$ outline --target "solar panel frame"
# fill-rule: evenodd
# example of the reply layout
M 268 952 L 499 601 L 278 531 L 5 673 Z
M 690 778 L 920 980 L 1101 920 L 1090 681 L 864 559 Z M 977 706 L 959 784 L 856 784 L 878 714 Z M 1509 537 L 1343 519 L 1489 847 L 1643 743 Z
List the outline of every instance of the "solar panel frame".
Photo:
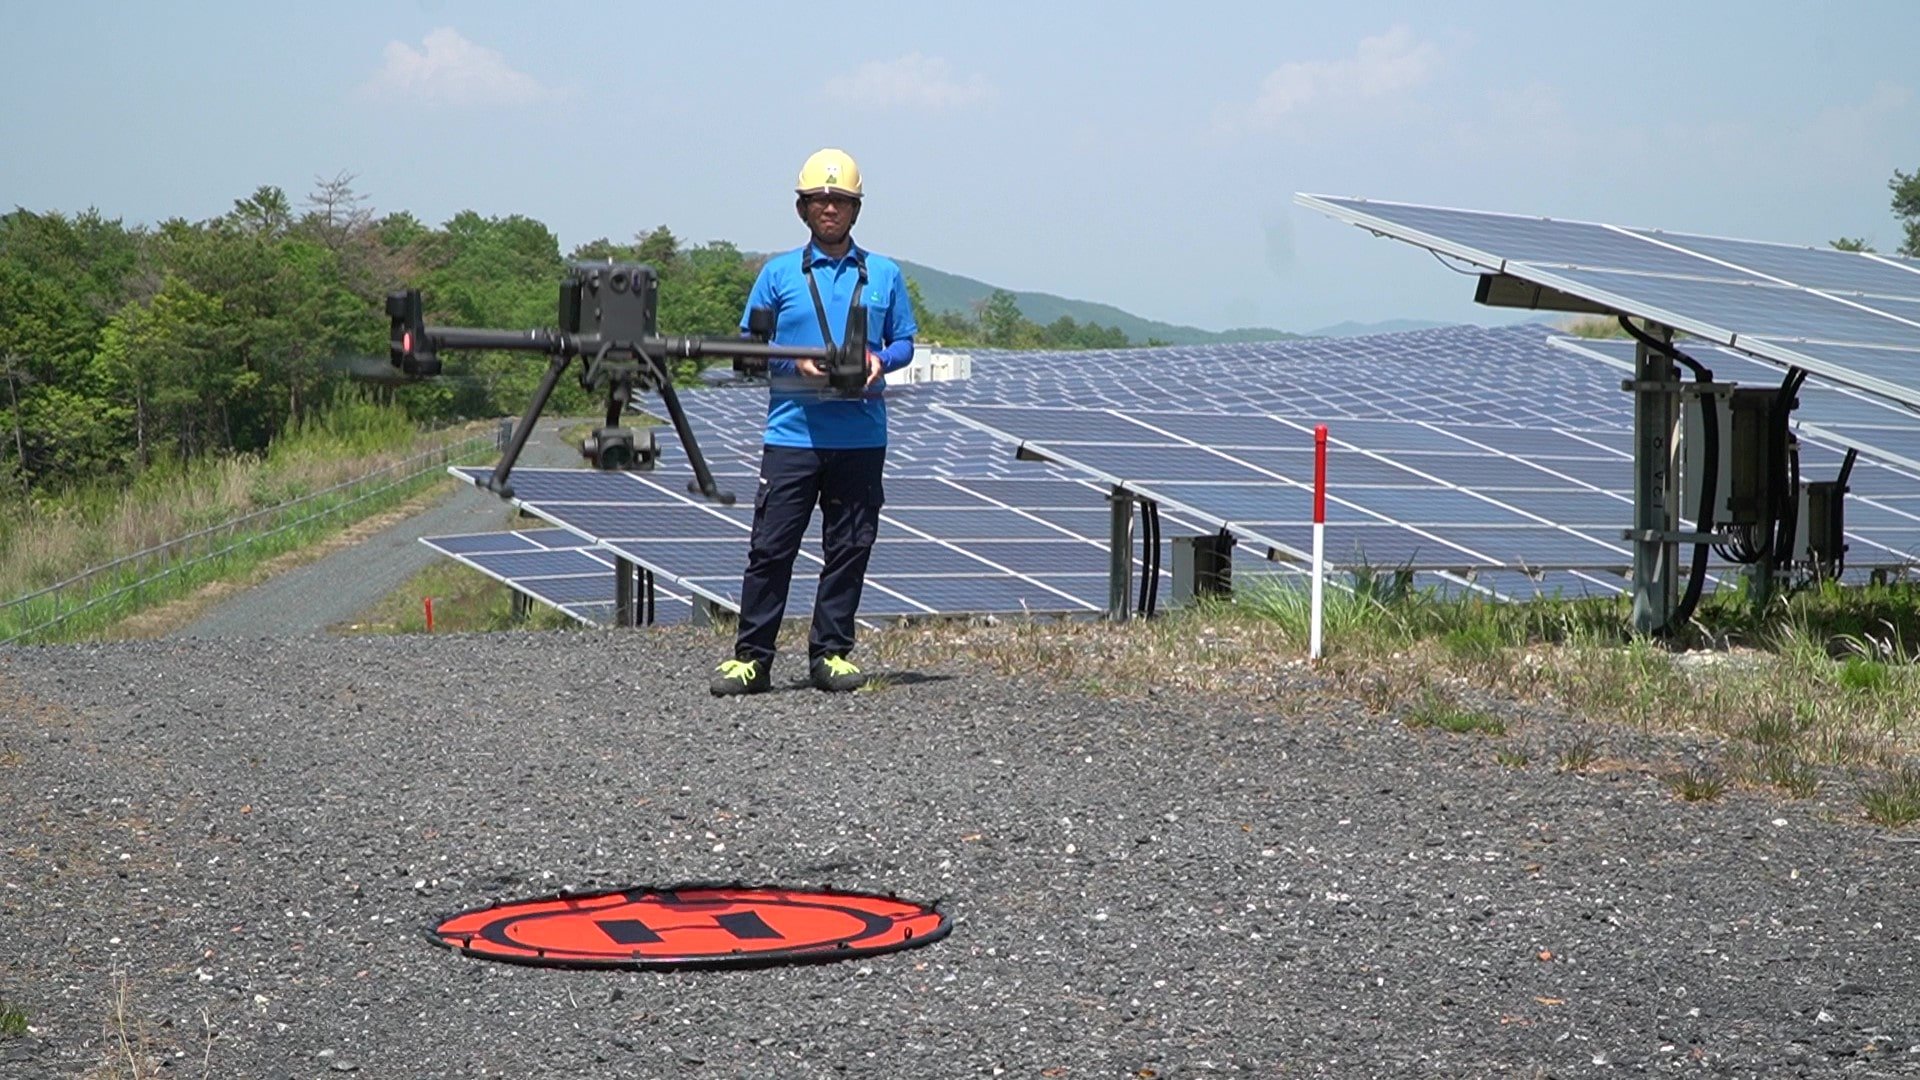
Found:
M 613 624 L 614 563 L 597 548 L 566 529 L 546 529 L 510 530 L 420 538 L 421 544 L 587 626 L 604 627 Z M 655 585 L 655 622 L 661 624 L 683 623 L 691 619 L 691 599 L 684 593 Z
M 1644 248 L 1607 247 L 1609 257 L 1626 250 L 1641 260 L 1637 269 L 1676 272 L 1668 281 L 1709 282 L 1743 281 L 1752 286 L 1779 285 L 1781 279 L 1680 250 L 1672 234 L 1607 225 L 1334 196 L 1299 193 L 1296 202 L 1378 234 L 1422 246 L 1497 274 L 1506 274 L 1784 364 L 1788 364 L 1920 408 L 1920 377 L 1902 381 L 1851 369 L 1826 357 L 1824 346 L 1873 344 L 1920 347 L 1920 308 L 1911 319 L 1830 292 L 1791 286 L 1802 295 L 1793 304 L 1817 297 L 1829 304 L 1816 319 L 1822 326 L 1865 335 L 1867 340 L 1825 340 L 1800 335 L 1767 335 L 1729 324 L 1718 315 L 1668 306 L 1675 298 L 1672 284 L 1664 301 L 1612 290 L 1634 282 L 1591 278 L 1593 271 L 1618 271 L 1635 267 L 1562 261 L 1549 263 L 1529 261 L 1498 250 L 1502 244 L 1522 243 L 1528 231 L 1581 225 L 1639 241 Z M 1682 276 L 1673 268 L 1691 265 L 1674 257 L 1685 256 L 1713 269 Z M 1578 251 L 1539 252 L 1550 257 L 1578 256 Z M 1637 281 L 1650 281 L 1658 274 L 1642 273 Z

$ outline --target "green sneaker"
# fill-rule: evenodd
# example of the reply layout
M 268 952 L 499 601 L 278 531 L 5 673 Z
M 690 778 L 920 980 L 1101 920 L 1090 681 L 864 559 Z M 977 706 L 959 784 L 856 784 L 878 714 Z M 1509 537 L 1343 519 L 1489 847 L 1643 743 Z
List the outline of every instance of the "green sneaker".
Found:
M 857 667 L 842 656 L 833 655 L 815 659 L 810 666 L 811 683 L 820 690 L 831 692 L 847 692 L 859 690 L 867 685 L 867 676 L 863 675 Z
M 718 672 L 710 684 L 710 693 L 715 696 L 732 696 L 759 693 L 770 689 L 770 666 L 764 662 L 751 660 L 729 659 L 719 665 Z

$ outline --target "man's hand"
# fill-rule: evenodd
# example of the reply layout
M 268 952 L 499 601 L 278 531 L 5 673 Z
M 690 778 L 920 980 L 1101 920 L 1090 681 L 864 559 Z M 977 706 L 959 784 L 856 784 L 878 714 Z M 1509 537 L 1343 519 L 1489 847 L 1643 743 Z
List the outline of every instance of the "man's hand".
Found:
M 817 361 L 809 358 L 802 358 L 795 361 L 796 370 L 800 375 L 810 378 L 825 379 L 827 374 Z
M 865 385 L 870 388 L 883 375 L 883 365 L 880 356 L 876 353 L 869 350 L 866 354 L 867 377 Z

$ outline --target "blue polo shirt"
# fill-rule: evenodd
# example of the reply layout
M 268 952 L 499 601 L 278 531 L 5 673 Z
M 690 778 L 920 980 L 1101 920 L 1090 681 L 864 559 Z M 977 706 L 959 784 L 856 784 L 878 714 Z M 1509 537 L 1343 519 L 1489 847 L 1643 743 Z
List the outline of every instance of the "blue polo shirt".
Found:
M 773 307 L 777 316 L 772 342 L 800 347 L 819 347 L 825 344 L 802 260 L 808 260 L 836 344 L 844 335 L 848 310 L 857 299 L 867 307 L 868 349 L 881 355 L 883 371 L 895 371 L 911 362 L 917 325 L 902 272 L 894 261 L 853 246 L 840 259 L 829 258 L 810 241 L 804 248 L 775 255 L 761 268 L 741 320 L 745 330 L 747 314 L 755 307 Z M 860 397 L 844 398 L 820 380 L 799 376 L 793 360 L 776 360 L 769 363 L 769 402 L 765 444 L 775 446 L 829 449 L 879 448 L 887 443 L 884 375 Z M 860 286 L 862 262 L 867 276 L 864 288 Z

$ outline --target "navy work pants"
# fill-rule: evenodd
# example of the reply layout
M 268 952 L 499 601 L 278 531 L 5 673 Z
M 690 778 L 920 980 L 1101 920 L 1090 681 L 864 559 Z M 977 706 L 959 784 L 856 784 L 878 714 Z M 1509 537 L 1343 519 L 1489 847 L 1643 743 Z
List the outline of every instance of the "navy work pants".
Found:
M 756 496 L 751 546 L 741 592 L 736 658 L 768 662 L 774 655 L 778 630 L 785 611 L 795 559 L 816 505 L 822 510 L 823 566 L 814 605 L 809 643 L 809 660 L 850 653 L 854 645 L 855 619 L 882 506 L 885 447 L 834 450 L 765 446 Z

